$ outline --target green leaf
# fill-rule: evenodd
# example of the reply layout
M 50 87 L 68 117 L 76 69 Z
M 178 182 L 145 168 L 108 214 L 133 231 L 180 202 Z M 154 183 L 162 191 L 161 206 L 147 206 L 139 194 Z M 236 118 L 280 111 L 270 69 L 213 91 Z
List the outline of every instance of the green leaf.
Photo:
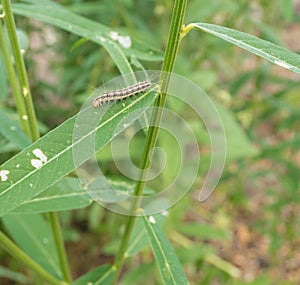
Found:
M 24 2 L 32 3 L 31 5 L 25 4 L 15 4 L 13 7 L 13 11 L 17 14 L 40 20 L 49 24 L 59 27 L 79 36 L 89 39 L 94 42 L 103 46 L 110 55 L 120 70 L 121 74 L 131 73 L 132 71 L 131 67 L 124 53 L 124 51 L 110 36 L 110 30 L 105 26 L 75 14 L 71 12 L 59 5 L 51 1 L 39 1 L 29 0 Z
M 193 23 L 192 26 L 196 28 L 214 35 L 237 46 L 242 48 L 267 60 L 282 67 L 290 70 L 296 73 L 300 74 L 300 55 L 297 54 L 279 46 L 269 42 L 248 34 L 239 31 L 224 27 L 212 24 L 202 23 Z
M 214 226 L 206 224 L 196 223 L 188 223 L 180 226 L 180 232 L 181 232 L 188 236 L 200 239 L 219 240 L 228 240 L 230 237 L 230 232 L 223 229 L 220 229 Z
M 145 227 L 158 267 L 164 284 L 179 284 L 184 285 L 189 283 L 174 250 L 164 234 L 161 229 L 157 226 L 155 218 L 152 216 L 143 216 L 144 227 Z
M 204 242 L 194 242 L 189 245 L 190 246 L 182 247 L 178 248 L 177 253 L 178 256 L 183 264 L 190 264 L 194 263 L 195 264 L 201 261 L 199 260 L 204 261 L 206 257 L 210 255 L 215 254 L 216 250 L 213 245 L 213 240 L 211 246 Z
M 82 188 L 78 178 L 65 177 L 49 188 L 30 200 L 23 203 L 18 207 L 11 212 L 14 213 L 21 213 L 25 214 L 53 212 L 77 209 L 83 208 L 89 206 L 93 200 L 86 190 Z M 131 195 L 133 194 L 133 185 L 122 182 L 108 179 L 109 184 L 115 189 Z M 154 193 L 154 191 L 148 191 L 146 189 L 145 193 L 149 195 Z
M 13 152 L 17 152 L 19 150 L 14 144 L 10 142 L 0 133 L 0 154 L 5 153 Z
M 220 116 L 225 129 L 227 150 L 226 155 L 226 162 L 228 163 L 237 159 L 251 157 L 255 156 L 259 152 L 255 148 L 251 143 L 251 142 L 242 128 L 238 123 L 231 112 L 229 111 L 221 105 L 216 102 L 214 102 L 216 108 Z
M 292 22 L 293 18 L 294 18 L 295 12 L 294 4 L 292 0 L 280 0 L 280 5 L 284 16 L 286 21 L 291 22 Z
M 0 50 L 0 98 L 1 100 L 5 100 L 7 97 L 8 93 L 8 89 L 7 78 L 6 71 L 3 60 L 2 55 Z
M 1 218 L 7 230 L 17 244 L 35 261 L 43 267 L 48 271 L 54 275 L 59 278 L 61 277 L 60 267 L 55 245 L 53 240 L 51 231 L 49 226 L 41 216 L 36 214 L 34 215 L 20 215 L 8 214 Z
M 245 158 L 252 157 L 258 154 L 258 152 L 247 136 L 245 132 L 236 120 L 233 113 L 228 110 L 223 106 L 215 101 L 214 102 L 214 106 L 215 106 L 220 117 L 225 130 L 226 138 L 226 163 L 229 163 L 235 160 Z M 194 120 L 189 122 L 201 145 L 210 145 L 210 138 L 207 133 L 205 127 L 199 124 L 198 120 Z M 202 154 L 201 159 L 204 165 L 210 161 L 211 154 Z
M 214 254 L 210 254 L 212 255 L 208 255 L 205 257 L 205 261 L 225 272 L 229 275 L 234 278 L 239 278 L 241 277 L 241 273 L 240 269 L 229 262 L 225 260 Z
M 130 38 L 126 35 L 122 35 L 118 32 L 107 27 L 99 23 L 75 14 L 61 6 L 51 1 L 37 0 L 28 0 L 23 2 L 29 3 L 31 4 L 26 4 L 18 3 L 13 5 L 13 11 L 17 14 L 40 20 L 44 22 L 58 27 L 76 35 L 83 37 L 103 46 L 110 55 L 120 70 L 121 74 L 124 74 L 132 72 L 131 66 L 125 56 L 135 56 L 140 59 L 145 60 L 153 60 L 155 61 L 162 60 L 162 54 L 137 41 Z M 120 44 L 120 39 L 125 39 L 124 36 L 132 42 L 130 47 Z
M 21 213 L 25 214 L 32 213 L 42 213 L 53 212 L 83 208 L 88 206 L 92 203 L 92 199 L 82 187 L 80 184 L 78 179 L 76 178 L 65 177 L 59 181 L 54 185 L 45 191 L 30 200 L 25 202 L 11 212 L 14 213 Z
M 94 153 L 104 147 L 115 136 L 122 131 L 130 124 L 138 118 L 152 103 L 155 97 L 155 92 L 145 92 L 145 93 L 102 108 L 95 109 L 91 106 L 91 102 L 88 102 L 88 107 L 66 121 L 58 127 L 48 133 L 40 139 L 2 165 L 0 168 L 0 216 L 22 204 L 54 184 L 80 164 L 84 162 L 94 155 Z M 74 165 L 74 149 L 86 147 L 90 144 L 96 144 L 92 149 L 88 149 L 90 156 L 80 157 L 80 161 L 76 161 L 76 165 Z M 79 128 L 84 131 L 88 129 L 85 134 L 74 139 L 73 134 L 74 130 Z M 79 126 L 76 120 L 79 116 L 85 120 Z M 43 161 L 36 156 L 43 154 Z M 129 114 L 135 112 L 133 116 Z M 95 125 L 91 126 L 92 121 Z
M 151 283 L 149 282 L 151 285 L 156 284 L 162 284 L 156 281 L 161 277 L 159 277 L 153 276 L 153 272 L 155 269 L 155 263 L 153 262 L 151 263 L 145 262 L 143 263 L 139 263 L 139 265 L 134 267 L 131 267 L 130 270 L 127 270 L 122 277 L 122 285 L 142 284 L 146 284 L 145 281 L 151 278 Z
M 28 284 L 28 281 L 26 276 L 25 275 L 18 272 L 16 272 L 2 266 L 0 266 L 0 277 L 3 278 L 9 279 L 16 282 L 15 284 Z
M 23 131 L 20 126 L 18 122 L 11 119 L 7 114 L 7 113 L 2 110 L 0 110 L 0 123 L 1 121 L 0 127 L 0 131 L 7 140 L 8 140 L 21 149 L 22 149 L 28 146 L 31 142 L 30 140 Z
M 143 249 L 143 248 L 149 244 L 149 239 L 147 238 L 147 234 L 141 217 L 138 217 L 136 221 L 133 229 L 128 247 L 126 251 L 125 256 L 131 256 L 137 253 Z M 168 212 L 164 212 L 152 216 L 154 217 L 154 218 L 158 227 L 162 228 L 166 221 L 167 215 Z
M 105 285 L 110 284 L 113 280 L 115 273 L 115 271 L 111 265 L 103 265 L 93 270 L 82 276 L 73 282 L 72 281 L 72 285 L 81 285 L 85 284 L 96 285 Z

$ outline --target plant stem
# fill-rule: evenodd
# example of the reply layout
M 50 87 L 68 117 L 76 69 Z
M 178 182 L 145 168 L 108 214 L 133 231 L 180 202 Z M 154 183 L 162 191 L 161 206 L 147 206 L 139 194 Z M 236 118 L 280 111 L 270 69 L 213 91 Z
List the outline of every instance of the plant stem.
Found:
M 40 136 L 36 117 L 26 70 L 25 65 L 19 44 L 16 31 L 16 27 L 11 7 L 10 0 L 2 0 L 3 16 L 4 22 L 7 29 L 12 50 L 19 79 L 19 83 L 18 81 L 12 65 L 10 59 L 9 51 L 8 50 L 4 43 L 5 36 L 2 30 L 2 24 L 0 27 L 1 49 L 4 45 L 3 53 L 11 84 L 12 84 L 13 93 L 23 128 L 26 133 L 31 139 L 33 141 L 37 140 Z M 71 276 L 65 248 L 59 223 L 58 215 L 54 213 L 50 213 L 48 215 L 52 229 L 53 236 L 55 241 L 63 277 L 66 282 L 70 283 L 71 279 Z M 21 90 L 19 89 L 21 84 Z
M 166 92 L 169 80 L 169 76 L 173 69 L 180 41 L 180 34 L 184 19 L 187 4 L 187 0 L 175 0 L 173 9 L 169 35 L 162 69 L 162 74 L 160 80 L 162 83 L 161 92 L 155 101 L 154 105 L 155 107 L 151 117 L 150 124 L 145 143 L 140 168 L 140 175 L 135 187 L 134 196 L 142 196 L 143 194 L 145 183 L 145 177 L 148 173 L 144 170 L 149 168 L 151 159 L 150 155 L 156 143 L 158 135 L 159 125 L 162 116 L 163 108 L 165 104 L 167 95 Z M 117 284 L 121 269 L 124 261 L 124 257 L 135 222 L 136 216 L 132 215 L 128 219 L 120 248 L 116 257 L 114 265 L 116 269 L 116 273 L 113 284 Z M 139 206 L 139 201 L 137 198 L 137 202 L 133 206 L 134 211 L 138 210 Z
M 13 256 L 17 259 L 20 260 L 30 268 L 34 270 L 36 272 L 46 280 L 55 285 L 65 285 L 66 283 L 55 278 L 27 255 L 9 239 L 1 232 L 0 233 L 0 245 Z
M 10 1 L 8 0 L 2 0 L 3 11 L 5 16 L 3 17 L 7 30 L 14 58 L 17 72 L 20 80 L 21 88 L 23 94 L 22 98 L 16 98 L 16 101 L 24 102 L 25 110 L 26 108 L 27 117 L 22 117 L 21 120 L 28 120 L 30 128 L 31 138 L 36 141 L 39 137 L 39 133 L 34 108 L 33 106 L 31 93 L 26 71 L 25 66 L 21 52 L 20 46 L 18 40 L 16 31 L 16 27 L 12 11 Z M 18 96 L 17 92 L 14 96 Z
M 0 43 L 2 55 L 5 64 L 9 82 L 13 92 L 16 104 L 22 127 L 24 131 L 30 139 L 31 135 L 31 133 L 30 126 L 28 120 L 25 120 L 21 118 L 26 118 L 27 115 L 25 107 L 23 102 L 23 98 L 17 76 L 16 76 L 11 58 L 6 39 L 2 23 L 2 19 L 0 19 Z
M 70 283 L 71 281 L 71 275 L 67 257 L 64 245 L 63 238 L 61 230 L 57 213 L 50 213 L 49 215 L 50 221 L 52 228 L 53 234 L 55 241 L 59 257 L 63 278 L 66 282 Z

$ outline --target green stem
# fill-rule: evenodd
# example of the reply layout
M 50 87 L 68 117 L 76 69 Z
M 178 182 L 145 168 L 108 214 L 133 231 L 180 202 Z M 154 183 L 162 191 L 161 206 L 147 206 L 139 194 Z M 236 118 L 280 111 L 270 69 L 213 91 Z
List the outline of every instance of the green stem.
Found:
M 155 101 L 154 105 L 155 107 L 151 117 L 150 124 L 145 143 L 141 163 L 139 180 L 137 181 L 134 193 L 135 196 L 142 196 L 143 194 L 145 183 L 145 178 L 147 174 L 145 170 L 149 168 L 151 159 L 151 154 L 157 140 L 159 127 L 159 123 L 160 123 L 164 106 L 168 95 L 163 91 L 167 89 L 170 74 L 173 70 L 177 54 L 180 41 L 180 34 L 183 24 L 185 12 L 186 10 L 187 0 L 175 0 L 173 10 L 168 40 L 162 70 L 162 74 L 160 80 L 162 83 L 161 89 L 162 91 Z M 128 218 L 122 242 L 115 261 L 114 265 L 116 269 L 116 273 L 113 284 L 117 284 L 121 269 L 124 261 L 124 257 L 135 222 L 136 216 L 133 215 Z M 138 211 L 140 201 L 138 198 L 133 206 L 133 211 Z
M 23 98 L 18 80 L 14 70 L 13 64 L 11 58 L 6 39 L 2 23 L 2 19 L 0 19 L 0 45 L 3 59 L 5 64 L 9 82 L 13 92 L 16 104 L 16 105 L 22 126 L 24 132 L 28 135 L 26 136 L 31 137 L 31 133 L 30 126 L 28 120 L 24 120 L 27 116 L 26 110 L 24 105 Z
M 0 233 L 0 245 L 13 256 L 17 259 L 20 260 L 30 268 L 36 272 L 46 280 L 55 285 L 66 285 L 66 283 L 57 279 L 45 270 L 28 256 L 18 247 L 9 239 L 1 232 Z
M 64 280 L 69 283 L 71 282 L 71 276 L 70 269 L 65 249 L 64 244 L 63 238 L 61 230 L 57 213 L 49 213 L 50 222 L 52 227 L 53 234 L 55 241 L 58 253 Z
M 25 116 L 20 119 L 24 120 L 28 120 L 30 128 L 31 138 L 36 141 L 39 137 L 39 133 L 35 113 L 33 106 L 31 93 L 24 62 L 18 40 L 16 31 L 16 27 L 12 11 L 10 1 L 8 0 L 2 0 L 2 4 L 4 15 L 3 19 L 7 30 L 15 62 L 16 68 L 19 78 L 21 86 L 22 94 L 22 98 L 16 98 L 16 101 L 24 102 L 25 110 L 26 108 L 27 117 Z M 19 93 L 15 93 L 15 96 L 19 96 Z
M 1 24 L 0 29 L 1 49 L 4 45 L 3 53 L 11 84 L 12 84 L 13 93 L 19 114 L 21 118 L 22 126 L 24 130 L 33 141 L 37 140 L 40 136 L 37 121 L 35 114 L 31 93 L 29 83 L 25 66 L 18 40 L 17 38 L 16 27 L 11 7 L 10 0 L 2 0 L 3 16 L 4 22 L 6 26 L 12 50 L 19 79 L 19 83 L 10 60 L 9 61 L 10 55 L 8 50 L 4 43 L 7 41 L 1 40 L 5 38 Z M 64 280 L 70 284 L 71 276 L 68 262 L 57 214 L 50 212 L 49 217 L 50 223 L 52 227 L 52 232 L 56 245 Z M 21 90 L 19 89 L 21 84 Z

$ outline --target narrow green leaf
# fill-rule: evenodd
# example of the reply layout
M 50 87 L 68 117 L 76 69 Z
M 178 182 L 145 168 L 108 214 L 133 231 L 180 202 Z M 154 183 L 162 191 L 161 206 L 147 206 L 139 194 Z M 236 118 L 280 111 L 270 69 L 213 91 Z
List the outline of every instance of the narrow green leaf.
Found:
M 94 109 L 88 102 L 88 107 L 66 121 L 58 127 L 48 133 L 40 139 L 2 165 L 0 169 L 0 216 L 13 209 L 37 195 L 52 185 L 73 170 L 78 165 L 74 165 L 73 154 L 74 148 L 86 147 L 88 143 L 95 144 L 94 149 L 90 150 L 89 157 L 82 157 L 76 163 L 83 163 L 95 154 L 95 152 L 104 147 L 115 136 L 123 130 L 140 116 L 152 103 L 155 97 L 155 92 L 145 92 L 145 93 L 109 106 L 107 112 L 102 108 Z M 77 127 L 84 128 L 88 127 L 88 132 L 81 137 L 74 139 L 73 132 Z M 76 121 L 78 115 L 85 118 L 85 126 L 77 126 Z M 90 122 L 95 122 L 96 127 L 90 125 Z M 135 112 L 134 116 L 130 116 L 130 112 Z M 126 117 L 126 124 L 123 122 Z M 42 159 L 38 157 L 42 155 Z
M 104 285 L 111 284 L 115 274 L 115 272 L 114 268 L 110 265 L 103 265 L 93 270 L 82 276 L 73 282 L 72 281 L 72 285 L 81 285 L 85 284 L 96 285 Z
M 147 236 L 143 222 L 141 217 L 138 217 L 135 223 L 131 236 L 128 247 L 125 254 L 127 257 L 135 254 L 142 250 L 143 248 L 149 244 L 149 240 Z M 158 227 L 162 228 L 165 224 L 168 213 L 169 212 L 165 212 L 154 215 L 153 216 L 156 221 Z
M 160 284 L 162 283 L 157 283 L 157 280 L 159 280 L 159 275 L 158 278 L 157 278 L 153 276 L 153 271 L 155 270 L 155 266 L 154 262 L 150 263 L 146 262 L 143 263 L 139 263 L 138 266 L 133 267 L 126 271 L 122 277 L 122 285 L 142 284 L 146 284 L 145 280 L 151 279 L 152 280 L 148 282 L 152 284 Z
M 179 284 L 184 285 L 189 283 L 175 252 L 171 245 L 160 228 L 157 226 L 155 218 L 152 216 L 143 216 L 144 227 L 145 227 L 158 267 L 164 284 Z
M 61 275 L 58 258 L 54 242 L 52 238 L 52 234 L 49 225 L 45 221 L 40 215 L 20 215 L 8 214 L 1 218 L 7 230 L 17 244 L 35 261 L 49 272 L 53 274 L 57 277 L 61 277 Z
M 19 151 L 19 147 L 18 149 L 14 144 L 10 142 L 0 133 L 0 154 L 4 153 L 15 152 Z
M 214 101 L 214 105 L 220 117 L 225 130 L 226 136 L 226 163 L 229 163 L 235 160 L 245 158 L 252 157 L 258 154 L 258 150 L 253 145 L 243 129 L 239 124 L 235 118 L 233 113 L 228 110 L 218 102 Z M 199 142 L 203 145 L 210 146 L 210 138 L 204 126 L 201 126 L 197 120 L 194 120 L 188 123 L 192 126 L 194 132 L 196 135 Z M 204 160 L 208 164 L 211 158 L 211 153 L 201 155 L 201 160 L 205 166 Z M 205 170 L 205 168 L 202 169 Z
M 229 275 L 234 278 L 239 278 L 241 277 L 241 273 L 240 269 L 229 262 L 221 258 L 217 255 L 213 254 L 210 254 L 205 257 L 205 261 L 211 264 L 217 268 L 225 272 Z
M 99 23 L 73 13 L 62 6 L 49 0 L 45 1 L 37 0 L 22 1 L 29 4 L 18 3 L 13 5 L 13 9 L 15 13 L 21 15 L 40 20 L 51 25 L 53 25 L 94 42 L 103 46 L 107 51 L 117 65 L 122 74 L 133 72 L 126 56 L 135 56 L 140 59 L 145 60 L 158 61 L 162 60 L 162 54 L 154 49 L 149 47 L 130 37 Z
M 216 108 L 220 116 L 225 129 L 227 150 L 226 151 L 226 159 L 227 163 L 228 163 L 237 159 L 243 158 L 252 157 L 258 154 L 257 150 L 251 142 L 242 128 L 238 123 L 234 117 L 233 113 L 232 113 L 224 107 L 216 102 L 214 102 Z
M 3 110 L 0 110 L 0 123 L 1 121 L 0 127 L 0 131 L 7 140 L 11 142 L 18 147 L 18 148 L 23 149 L 29 145 L 30 145 L 31 141 L 30 140 L 22 130 L 20 126 L 17 121 L 12 120 Z
M 105 26 L 75 14 L 69 11 L 63 7 L 51 1 L 39 1 L 30 0 L 25 2 L 32 3 L 29 5 L 20 3 L 13 5 L 13 11 L 17 14 L 40 20 L 68 31 L 81 37 L 89 39 L 94 42 L 103 46 L 110 55 L 120 70 L 121 74 L 124 74 L 133 72 L 124 52 L 125 48 L 123 48 L 113 40 L 112 40 L 110 35 L 111 33 L 110 29 Z
M 102 13 L 106 14 L 110 12 L 110 7 L 107 5 L 99 5 L 99 3 L 97 2 L 75 2 L 70 2 L 67 7 L 68 7 L 69 10 L 75 13 L 81 14 L 85 14 Z
M 217 240 L 228 240 L 231 236 L 229 231 L 224 230 L 208 224 L 198 223 L 188 223 L 181 225 L 181 226 L 179 230 L 186 235 L 191 237 L 200 239 Z
M 7 98 L 8 92 L 8 86 L 6 72 L 4 64 L 2 57 L 1 50 L 0 53 L 0 98 L 1 100 L 5 100 Z
M 32 199 L 23 203 L 18 207 L 11 212 L 14 213 L 21 213 L 25 214 L 54 212 L 61 211 L 84 208 L 88 206 L 92 203 L 92 199 L 82 187 L 79 182 L 78 178 L 65 177 L 59 181 L 54 185 L 45 191 L 38 195 Z
M 0 278 L 4 278 L 9 279 L 18 283 L 15 284 L 28 284 L 27 277 L 25 275 L 18 272 L 16 272 L 2 266 L 0 266 Z
M 212 24 L 202 23 L 192 23 L 191 26 L 214 35 L 225 40 L 229 42 L 261 57 L 271 62 L 296 73 L 300 74 L 300 55 L 299 55 L 284 48 L 269 42 L 248 34 L 239 31 L 224 27 Z
M 295 5 L 292 0 L 280 0 L 280 5 L 284 15 L 286 21 L 291 22 L 293 19 L 295 14 L 295 10 L 294 5 Z

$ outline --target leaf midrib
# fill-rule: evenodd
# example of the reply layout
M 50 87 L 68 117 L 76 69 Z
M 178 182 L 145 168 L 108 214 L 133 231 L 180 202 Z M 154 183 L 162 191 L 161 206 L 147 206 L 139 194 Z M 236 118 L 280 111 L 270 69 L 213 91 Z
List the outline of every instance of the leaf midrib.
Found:
M 32 171 L 31 171 L 16 182 L 5 189 L 0 193 L 0 197 L 6 193 L 6 192 L 15 187 L 19 184 L 21 183 L 29 177 L 33 175 L 38 171 L 41 171 L 43 167 L 44 167 L 60 156 L 79 143 L 84 139 L 89 136 L 96 132 L 102 127 L 109 123 L 110 122 L 115 118 L 123 113 L 131 107 L 135 105 L 137 103 L 147 95 L 150 93 L 148 92 L 147 92 L 143 95 L 139 96 L 136 100 L 129 104 L 124 108 L 122 109 L 110 118 L 95 128 L 86 135 L 81 138 L 74 143 L 67 147 L 62 151 L 57 154 L 51 158 L 39 168 L 37 168 Z M 69 120 L 73 119 L 76 116 L 78 116 L 78 114 L 73 117 L 72 116 Z M 37 141 L 37 142 L 41 140 L 46 139 L 46 137 L 44 137 Z M 81 111 L 87 110 L 88 108 L 92 108 L 92 106 L 91 106 Z M 28 148 L 32 148 L 33 144 Z M 53 132 L 57 129 L 55 129 L 51 132 Z M 48 185 L 49 188 L 52 185 Z M 25 152 L 26 150 L 22 151 Z

